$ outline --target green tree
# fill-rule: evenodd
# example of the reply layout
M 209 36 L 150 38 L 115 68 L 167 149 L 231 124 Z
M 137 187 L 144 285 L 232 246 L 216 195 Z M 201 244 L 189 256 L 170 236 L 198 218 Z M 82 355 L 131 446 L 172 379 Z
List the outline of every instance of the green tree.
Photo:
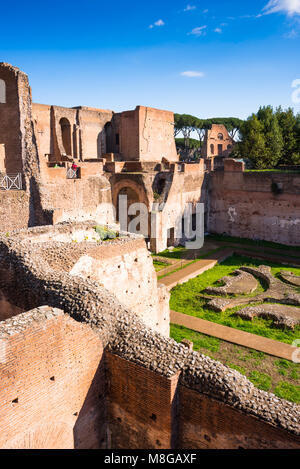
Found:
M 276 112 L 278 121 L 279 122 L 283 138 L 284 145 L 282 159 L 281 164 L 291 165 L 300 163 L 300 115 L 295 115 L 293 109 L 289 108 L 287 110 L 283 111 L 281 107 L 279 107 Z
M 266 148 L 265 161 L 267 168 L 273 168 L 277 166 L 281 160 L 283 148 L 283 139 L 282 134 L 276 114 L 271 106 L 266 106 L 260 108 L 257 114 L 258 119 L 262 123 L 263 127 L 263 131 L 265 139 Z
M 295 151 L 292 158 L 292 163 L 295 164 L 300 164 L 300 113 L 296 115 L 295 133 L 296 139 L 296 144 Z
M 253 114 L 253 115 L 249 117 L 247 121 L 242 125 L 240 130 L 241 134 L 241 140 L 235 152 L 240 154 L 235 156 L 241 156 L 245 158 L 249 158 L 257 169 L 263 169 L 268 167 L 268 153 L 264 131 L 264 126 L 262 122 L 258 119 L 257 115 Z
M 249 158 L 252 162 L 255 168 L 260 169 L 275 168 L 281 160 L 283 151 L 284 143 L 282 134 L 277 115 L 271 106 L 260 107 L 258 112 L 249 117 L 241 127 L 240 133 L 241 137 L 241 141 L 234 153 L 239 152 L 243 158 Z
M 178 115 L 180 114 L 175 114 L 175 138 L 181 131 L 182 133 L 184 138 L 185 144 L 185 148 L 189 148 L 189 139 L 194 127 L 196 118 L 193 116 L 184 114 Z
M 282 156 L 281 157 L 280 164 L 284 164 L 289 165 L 293 164 L 294 155 L 296 154 L 297 150 L 297 137 L 296 130 L 297 120 L 294 114 L 293 109 L 290 108 L 285 111 L 280 107 L 275 111 L 280 128 L 282 136 L 283 142 Z

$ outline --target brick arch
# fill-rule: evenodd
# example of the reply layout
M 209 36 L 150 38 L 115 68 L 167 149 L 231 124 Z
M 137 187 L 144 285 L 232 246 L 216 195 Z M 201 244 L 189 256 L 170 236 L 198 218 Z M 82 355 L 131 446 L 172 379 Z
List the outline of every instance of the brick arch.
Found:
M 147 196 L 146 192 L 143 186 L 129 179 L 125 179 L 118 182 L 112 186 L 112 198 L 113 204 L 116 210 L 117 219 L 119 222 L 119 218 L 118 197 L 123 190 L 124 192 L 128 191 L 128 205 L 130 206 L 131 203 L 135 203 L 137 202 L 145 204 L 148 210 L 148 233 L 150 233 L 150 221 L 149 206 L 150 208 L 149 200 Z M 128 216 L 128 223 L 130 222 L 133 217 Z
M 115 183 L 112 188 L 112 196 L 113 204 L 117 209 L 117 201 L 119 193 L 125 188 L 129 188 L 133 190 L 137 195 L 138 199 L 138 201 L 144 203 L 147 207 L 149 211 L 150 203 L 144 188 L 139 184 L 129 179 L 122 179 L 122 180 Z
M 71 124 L 68 118 L 62 117 L 59 122 L 60 130 L 60 135 L 64 152 L 66 155 L 71 156 L 72 154 L 72 135 Z

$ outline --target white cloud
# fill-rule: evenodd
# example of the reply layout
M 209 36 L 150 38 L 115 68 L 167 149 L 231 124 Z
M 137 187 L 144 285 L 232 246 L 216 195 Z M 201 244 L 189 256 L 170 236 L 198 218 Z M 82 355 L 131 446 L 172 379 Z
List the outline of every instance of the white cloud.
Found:
M 289 39 L 296 39 L 299 35 L 299 33 L 294 29 L 292 29 L 292 30 L 284 35 L 284 38 Z
M 285 13 L 290 16 L 291 16 L 299 14 L 300 16 L 300 0 L 270 0 L 267 4 L 263 9 L 264 15 L 281 12 Z
M 165 22 L 161 19 L 159 19 L 159 20 L 155 22 L 156 23 L 150 25 L 149 28 L 152 29 L 155 27 L 160 27 L 165 25 Z
M 195 71 L 186 71 L 181 73 L 181 76 L 183 76 L 191 78 L 200 77 L 204 77 L 204 73 L 203 72 Z
M 203 14 L 209 13 L 207 12 L 210 10 L 206 9 L 204 11 L 203 9 Z
M 222 29 L 221 28 L 217 28 L 213 31 L 220 34 L 222 33 Z
M 185 7 L 184 12 L 185 12 L 194 10 L 198 7 L 194 6 L 188 4 L 186 8 Z
M 207 27 L 206 25 L 203 26 L 195 28 L 189 33 L 187 34 L 191 35 L 200 36 L 204 36 L 206 35 L 206 31 L 205 31 Z

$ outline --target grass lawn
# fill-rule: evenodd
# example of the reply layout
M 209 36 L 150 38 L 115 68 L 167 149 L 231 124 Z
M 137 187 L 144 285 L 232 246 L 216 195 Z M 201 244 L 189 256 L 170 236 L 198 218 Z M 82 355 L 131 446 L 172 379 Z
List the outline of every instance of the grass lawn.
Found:
M 183 254 L 187 251 L 186 248 L 179 246 L 180 247 L 175 247 L 171 250 L 168 249 L 158 254 L 152 254 L 153 257 L 162 257 L 168 259 L 182 259 Z
M 181 285 L 177 285 L 171 292 L 170 309 L 179 312 L 245 331 L 290 344 L 295 340 L 300 338 L 300 326 L 296 326 L 295 331 L 276 328 L 273 324 L 273 320 L 269 319 L 255 318 L 251 321 L 244 320 L 234 315 L 236 310 L 242 308 L 241 306 L 221 312 L 215 312 L 206 308 L 206 301 L 199 297 L 205 288 L 216 285 L 217 280 L 231 273 L 242 266 L 250 266 L 257 267 L 262 264 L 271 266 L 273 275 L 277 275 L 282 270 L 293 271 L 296 275 L 300 275 L 300 269 L 260 260 L 234 255 L 201 275 Z M 266 289 L 266 285 L 260 283 L 256 293 L 260 293 Z
M 298 257 L 300 254 L 300 246 L 289 246 L 277 243 L 266 241 L 258 241 L 246 238 L 233 237 L 226 235 L 222 235 L 212 234 L 206 236 L 205 239 L 207 241 L 218 241 L 238 244 L 242 244 L 250 246 L 254 246 L 260 248 L 265 247 L 274 249 L 287 251 L 291 251 L 291 255 L 297 251 L 298 251 Z M 282 255 L 280 252 L 278 254 Z
M 292 170 L 274 169 L 248 169 L 250 170 L 245 170 L 246 173 L 261 173 L 265 172 L 274 173 L 284 173 L 295 174 L 299 174 L 300 171 L 298 170 Z
M 153 260 L 153 264 L 156 271 L 157 272 L 158 272 L 163 269 L 169 266 L 169 264 L 165 262 L 162 262 L 158 260 Z
M 254 350 L 229 343 L 185 328 L 183 326 L 171 325 L 171 337 L 178 342 L 181 342 L 184 338 L 188 339 L 194 343 L 194 350 L 209 356 L 214 359 L 238 371 L 247 377 L 256 387 L 265 391 L 273 392 L 276 396 L 296 403 L 300 403 L 300 388 L 299 384 L 300 372 L 300 365 L 286 360 L 277 358 Z
M 178 263 L 177 266 L 175 264 L 173 270 L 171 265 L 169 272 L 165 274 L 158 277 L 160 279 L 168 276 L 196 262 L 200 259 L 205 258 L 223 249 L 223 247 L 219 247 L 219 248 L 209 251 L 204 254 L 199 255 L 195 255 L 195 258 L 183 264 Z M 186 261 L 185 254 L 188 252 L 186 248 L 182 247 L 178 247 L 171 251 L 167 250 L 160 253 L 156 255 L 152 253 L 152 257 L 157 256 L 168 259 L 176 259 L 179 261 L 181 260 Z M 162 269 L 157 270 L 155 263 L 157 261 L 153 261 L 155 269 L 157 272 Z

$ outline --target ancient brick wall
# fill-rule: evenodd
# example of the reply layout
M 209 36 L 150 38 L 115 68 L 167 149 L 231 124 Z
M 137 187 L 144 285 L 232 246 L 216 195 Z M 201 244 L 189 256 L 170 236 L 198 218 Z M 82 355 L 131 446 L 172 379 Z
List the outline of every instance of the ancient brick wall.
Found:
M 187 449 L 276 449 L 300 448 L 300 439 L 292 435 L 287 435 L 284 431 L 266 424 L 251 416 L 243 413 L 216 400 L 180 385 L 178 401 L 179 399 L 178 427 L 177 440 L 176 444 L 178 448 Z
M 32 103 L 32 108 L 33 120 L 35 128 L 35 134 L 39 152 L 40 156 L 41 171 L 43 174 L 43 171 L 46 166 L 47 159 L 46 159 L 45 155 L 50 155 L 54 151 L 52 139 L 52 131 L 51 126 L 52 122 L 51 107 L 50 105 L 44 105 L 40 104 Z
M 158 253 L 167 248 L 168 244 L 173 243 L 170 239 L 170 230 L 173 230 L 175 237 L 173 244 L 178 244 L 185 236 L 184 232 L 177 234 L 177 227 L 181 228 L 181 223 L 187 204 L 191 204 L 192 213 L 195 213 L 197 203 L 204 203 L 204 212 L 207 212 L 208 191 L 207 188 L 207 178 L 199 166 L 198 171 L 175 172 L 172 179 L 167 195 L 166 199 L 158 202 L 165 202 L 164 209 L 154 214 L 156 221 L 155 225 L 156 231 L 156 238 L 154 235 L 151 240 L 151 250 Z
M 28 227 L 29 217 L 30 213 L 29 200 L 28 194 L 24 191 L 0 191 L 0 230 L 6 233 L 14 230 Z
M 127 161 L 139 161 L 139 122 L 139 117 L 137 111 L 126 111 L 119 114 L 117 124 L 119 129 L 120 139 L 120 151 L 124 160 Z
M 95 222 L 105 224 L 114 222 L 114 216 L 111 204 L 111 186 L 105 177 L 101 176 L 92 176 L 87 179 L 76 179 L 74 180 L 66 179 L 66 168 L 56 170 L 60 173 L 56 176 L 52 173 L 53 177 L 46 182 L 41 184 L 41 202 L 44 210 L 52 212 L 52 222 L 57 223 L 70 220 L 73 221 L 94 220 Z
M 4 172 L 6 171 L 5 164 L 5 144 L 1 143 L 3 144 L 0 144 L 0 172 L 6 173 Z
M 106 353 L 108 375 L 107 380 L 108 384 L 107 395 L 108 399 L 107 403 L 108 427 L 110 438 L 110 447 L 124 449 L 128 448 L 137 449 L 163 449 L 172 447 L 172 439 L 173 415 L 175 418 L 176 398 L 176 392 L 178 376 L 170 379 L 114 355 Z
M 226 234 L 233 236 L 262 240 L 266 240 L 289 245 L 300 245 L 300 175 L 296 174 L 283 173 L 228 171 L 210 173 L 211 178 L 209 204 L 209 231 L 213 233 Z
M 170 162 L 178 160 L 174 136 L 174 115 L 172 112 L 159 110 L 141 106 L 136 109 L 139 113 L 139 137 L 140 157 L 140 161 L 156 161 L 161 162 L 162 158 L 164 158 Z
M 156 449 L 255 448 L 300 448 L 299 437 L 272 426 L 214 399 L 179 384 L 180 371 L 168 377 L 109 352 L 103 353 L 101 339 L 89 326 L 78 323 L 58 309 L 42 307 L 1 323 L 0 324 L 0 448 L 70 448 Z
M 109 291 L 114 294 L 121 304 L 135 313 L 144 321 L 146 325 L 158 331 L 166 336 L 169 336 L 170 321 L 169 302 L 169 294 L 164 285 L 158 286 L 157 277 L 153 265 L 153 261 L 149 253 L 146 248 L 145 241 L 136 239 L 131 242 L 127 242 L 123 244 L 109 244 L 109 251 L 106 246 L 97 246 L 96 248 L 89 250 L 83 255 L 79 256 L 76 252 L 76 247 L 73 247 L 73 256 L 77 259 L 70 272 L 73 275 L 78 275 L 85 278 L 88 277 L 100 283 Z
M 234 140 L 230 137 L 226 128 L 224 125 L 212 124 L 211 128 L 206 131 L 204 142 L 201 152 L 204 158 L 211 158 L 219 156 L 223 157 L 227 157 L 232 151 L 234 144 Z
M 83 160 L 101 158 L 106 152 L 106 139 L 105 124 L 111 121 L 113 115 L 112 111 L 105 111 L 83 107 L 81 107 L 78 112 L 78 121 L 80 132 L 81 152 Z
M 5 84 L 5 96 L 0 105 L 0 143 L 5 145 L 5 168 L 7 173 L 14 173 L 21 172 L 23 168 L 23 164 L 22 159 L 23 155 L 21 131 L 21 120 L 19 94 L 19 86 L 20 76 L 22 73 L 19 69 L 5 64 L 0 64 L 0 78 Z
M 106 353 L 107 372 L 108 418 L 108 427 L 111 448 L 124 448 L 141 449 L 145 448 L 162 449 L 176 448 L 181 449 L 242 449 L 299 448 L 300 442 L 298 437 L 291 435 L 287 435 L 285 431 L 271 426 L 207 396 L 179 384 L 180 377 L 179 373 L 170 378 L 165 377 L 114 355 Z
M 0 448 L 99 448 L 106 446 L 105 380 L 104 376 L 103 353 L 101 341 L 89 327 L 74 321 L 60 311 L 46 307 L 26 313 L 0 324 Z
M 13 238 L 28 242 L 34 247 L 30 255 L 36 259 L 40 258 L 42 263 L 58 272 L 66 272 L 84 279 L 90 279 L 103 286 L 117 298 L 123 306 L 129 309 L 142 319 L 146 325 L 166 336 L 169 336 L 170 315 L 169 310 L 169 293 L 164 285 L 159 285 L 153 263 L 143 238 L 133 235 L 129 235 L 99 244 L 99 238 L 94 228 L 96 224 L 92 223 L 76 223 L 34 228 L 29 230 L 14 233 Z M 15 276 L 9 276 L 7 270 L 0 265 L 0 321 L 21 312 L 18 307 L 25 311 L 38 305 L 33 299 L 33 294 L 29 294 L 30 300 L 24 304 L 25 295 L 18 295 L 17 280 Z M 7 237 L 9 240 L 10 232 Z
M 116 123 L 116 127 L 115 132 L 119 131 L 120 142 L 119 149 L 124 161 L 156 162 L 161 162 L 163 157 L 170 161 L 178 161 L 174 137 L 174 114 L 168 111 L 164 111 L 142 106 L 138 106 L 134 111 L 126 111 L 116 115 L 114 119 Z
M 198 354 L 146 327 L 138 316 L 122 306 L 114 296 L 97 282 L 54 269 L 53 263 L 61 254 L 53 243 L 52 262 L 46 262 L 41 253 L 44 243 L 30 242 L 40 234 L 47 232 L 47 227 L 21 231 L 11 238 L 0 237 L 1 268 L 7 284 L 4 291 L 14 298 L 18 298 L 24 311 L 48 303 L 52 308 L 39 308 L 0 323 L 1 366 L 0 417 L 0 446 L 5 447 L 118 447 L 140 448 L 145 447 L 201 447 L 207 443 L 237 448 L 246 444 L 250 447 L 299 447 L 299 409 L 297 405 L 278 399 L 273 395 L 257 389 L 241 374 L 203 355 Z M 236 412 L 240 414 L 241 429 L 236 425 L 230 430 L 228 422 L 239 421 Z M 67 225 L 49 229 L 64 234 Z M 259 434 L 259 439 L 251 438 L 247 430 L 248 424 L 253 434 Z M 205 395 L 211 404 L 203 403 L 201 398 Z M 186 394 L 178 385 L 193 391 Z M 101 357 L 104 346 L 106 361 Z

